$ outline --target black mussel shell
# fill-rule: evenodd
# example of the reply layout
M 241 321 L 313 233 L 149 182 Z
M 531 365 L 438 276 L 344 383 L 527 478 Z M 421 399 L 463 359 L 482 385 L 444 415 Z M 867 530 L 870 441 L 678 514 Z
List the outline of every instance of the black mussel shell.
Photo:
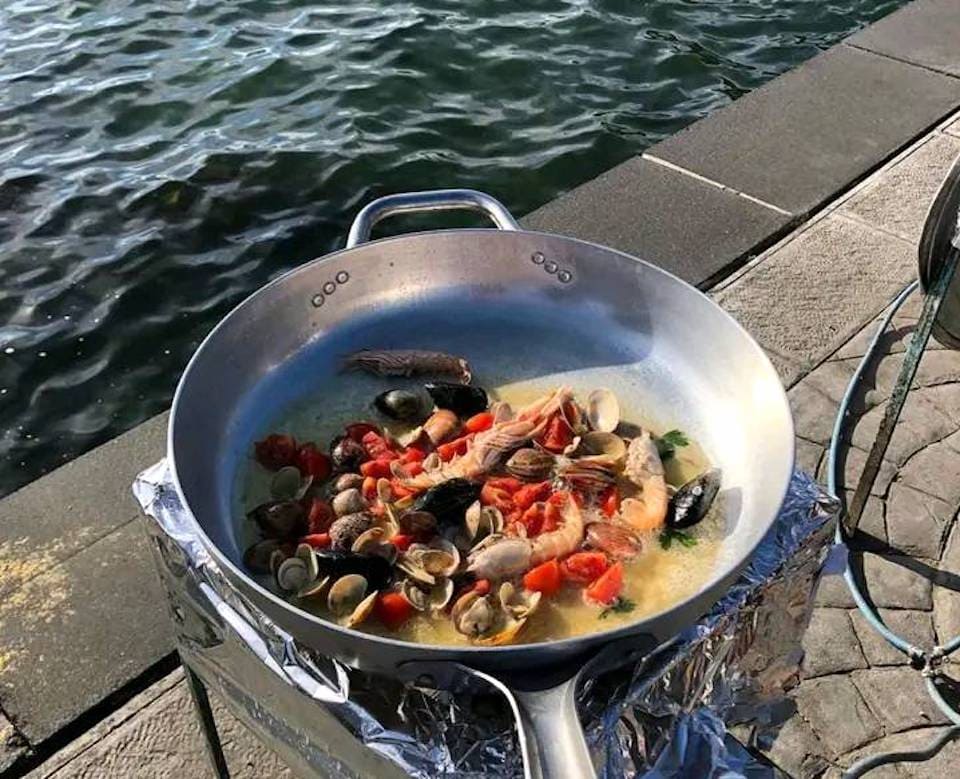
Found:
M 381 556 L 329 549 L 318 549 L 316 553 L 320 577 L 329 576 L 334 580 L 349 574 L 357 574 L 362 576 L 366 579 L 371 590 L 380 590 L 390 584 L 393 574 L 392 564 L 385 558 Z
M 244 552 L 243 561 L 246 567 L 257 574 L 271 574 L 270 560 L 274 551 L 278 550 L 283 551 L 285 555 L 292 556 L 295 550 L 293 543 L 281 541 L 277 539 L 264 539 L 254 543 Z
M 289 539 L 303 534 L 306 528 L 306 518 L 304 508 L 297 500 L 281 500 L 262 504 L 249 513 L 249 517 L 255 521 L 266 537 L 276 539 Z
M 688 482 L 678 489 L 671 499 L 668 508 L 666 519 L 667 528 L 681 529 L 693 526 L 702 520 L 709 510 L 719 490 L 721 482 L 721 471 L 715 468 L 707 471 Z
M 462 522 L 467 508 L 480 497 L 481 486 L 465 479 L 455 478 L 437 484 L 418 497 L 412 506 L 412 510 L 428 512 L 435 517 L 439 525 L 454 525 Z
M 334 469 L 339 472 L 351 472 L 358 471 L 361 464 L 368 459 L 367 451 L 360 443 L 347 436 L 340 436 L 331 441 L 331 459 Z
M 420 422 L 424 417 L 423 400 L 419 394 L 407 390 L 393 389 L 380 394 L 374 399 L 374 407 L 386 417 L 397 420 L 411 422 Z
M 487 393 L 481 387 L 442 382 L 426 383 L 425 389 L 438 408 L 447 409 L 462 417 L 468 417 L 486 410 L 489 404 Z

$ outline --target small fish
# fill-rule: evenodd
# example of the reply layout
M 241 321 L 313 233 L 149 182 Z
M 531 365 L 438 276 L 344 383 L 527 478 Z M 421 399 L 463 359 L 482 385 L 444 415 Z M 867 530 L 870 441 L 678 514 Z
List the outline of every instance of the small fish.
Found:
M 466 359 L 446 353 L 422 350 L 378 350 L 364 349 L 348 355 L 343 362 L 344 371 L 364 371 L 380 376 L 397 376 L 408 377 L 416 375 L 436 375 L 451 376 L 468 385 L 473 375 Z

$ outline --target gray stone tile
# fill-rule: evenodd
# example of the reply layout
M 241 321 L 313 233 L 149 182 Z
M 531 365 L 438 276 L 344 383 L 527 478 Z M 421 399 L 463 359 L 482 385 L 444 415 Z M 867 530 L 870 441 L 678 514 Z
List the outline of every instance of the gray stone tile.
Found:
M 818 473 L 821 460 L 823 458 L 825 450 L 823 446 L 798 437 L 796 440 L 796 467 L 801 470 L 813 476 Z
M 862 31 L 847 39 L 849 44 L 932 69 L 960 76 L 960 53 L 956 45 L 960 35 L 960 18 L 955 0 L 915 0 L 898 11 L 871 25 Z
M 960 634 L 960 592 L 955 581 L 953 587 L 941 586 L 934 589 L 934 621 L 939 643 L 945 643 Z M 940 563 L 941 570 L 947 574 L 960 575 L 960 523 L 954 522 L 949 539 Z
M 883 552 L 888 551 L 888 532 L 886 520 L 886 508 L 884 502 L 872 494 L 868 499 L 858 525 L 858 534 L 854 544 L 856 548 Z M 852 490 L 844 490 L 845 506 L 850 505 L 854 494 Z
M 838 403 L 802 379 L 787 392 L 797 434 L 823 447 L 829 443 L 835 418 L 839 407 Z
M 874 317 L 905 284 L 916 276 L 915 248 L 898 238 L 837 216 L 828 216 L 796 234 L 791 240 L 777 248 L 736 281 L 716 294 L 716 301 L 741 322 L 760 344 L 802 365 L 815 365 L 833 353 Z M 822 440 L 799 429 L 798 433 L 811 440 Z
M 799 716 L 794 716 L 783 724 L 771 745 L 762 751 L 778 767 L 796 779 L 815 779 L 828 767 L 828 761 L 823 757 L 824 747 L 812 730 Z
M 855 608 L 856 604 L 841 574 L 831 574 L 821 576 L 815 596 L 815 603 L 816 607 L 833 608 Z
M 860 759 L 882 753 L 889 752 L 915 751 L 923 749 L 943 732 L 943 727 L 925 727 L 886 736 L 868 745 L 839 758 L 838 762 L 846 768 Z M 946 779 L 954 774 L 955 763 L 939 761 L 939 756 L 932 760 L 915 763 L 900 763 L 894 766 L 886 766 L 871 771 L 866 775 L 872 779 L 884 779 L 884 777 L 908 777 L 912 779 Z M 947 746 L 941 753 L 956 760 L 960 755 L 954 746 Z
M 39 743 L 173 650 L 167 608 L 150 553 L 145 530 L 137 519 L 63 562 L 35 577 L 0 602 L 0 702 L 30 742 Z
M 906 483 L 893 483 L 890 488 L 890 493 L 886 503 L 886 524 L 889 541 L 892 548 L 901 553 L 936 560 L 939 556 L 944 534 L 955 512 L 955 506 L 932 496 L 909 487 Z
M 818 608 L 813 611 L 809 625 L 803 639 L 804 658 L 802 668 L 805 679 L 866 668 L 867 664 L 847 613 L 845 609 Z
M 882 724 L 888 734 L 915 728 L 950 723 L 926 692 L 923 678 L 915 669 L 904 666 L 893 668 L 880 668 L 852 672 L 851 678 L 872 711 Z
M 920 451 L 951 434 L 956 428 L 956 424 L 933 400 L 929 394 L 932 388 L 922 388 L 910 393 L 884 457 L 899 466 L 903 465 Z M 881 403 L 857 419 L 853 426 L 851 438 L 853 444 L 864 451 L 869 451 L 876 439 L 879 427 L 886 412 L 886 403 Z
M 525 228 L 564 234 L 610 246 L 656 264 L 692 283 L 702 285 L 787 226 L 789 217 L 662 165 L 640 158 L 633 158 L 542 207 L 521 220 Z
M 908 657 L 894 647 L 873 629 L 859 610 L 855 609 L 849 612 L 857 636 L 865 658 L 871 666 L 901 666 L 908 663 Z M 923 611 L 880 609 L 880 617 L 891 631 L 921 648 L 930 649 L 935 643 L 931 614 Z
M 929 579 L 907 566 L 915 564 L 911 558 L 895 555 L 882 555 L 866 552 L 863 556 L 863 565 L 870 597 L 877 606 L 887 608 L 928 610 L 932 608 L 932 583 Z
M 807 214 L 871 170 L 960 104 L 960 81 L 841 44 L 651 148 L 648 153 L 796 214 Z
M 139 471 L 160 459 L 164 453 L 167 414 L 162 414 L 71 462 L 0 501 L 0 602 L 13 590 L 137 516 L 138 510 L 131 493 L 132 482 Z
M 960 153 L 960 139 L 949 135 L 935 134 L 905 158 L 889 169 L 875 175 L 868 185 L 841 206 L 840 213 L 853 215 L 883 229 L 893 232 L 914 243 L 918 244 L 928 208 L 953 161 Z
M 829 757 L 834 757 L 857 748 L 881 736 L 882 730 L 877 719 L 867 706 L 848 675 L 838 675 L 803 681 L 797 688 L 794 695 L 800 714 L 825 746 Z
M 866 452 L 854 446 L 845 446 L 839 451 L 837 459 L 839 468 L 838 489 L 853 491 L 857 485 L 866 463 L 867 456 Z M 891 482 L 898 473 L 893 463 L 883 460 L 871 490 L 871 494 L 878 497 L 884 496 Z M 820 479 L 825 483 L 827 461 L 824 457 Z
M 960 453 L 941 441 L 927 446 L 916 454 L 901 468 L 899 478 L 904 484 L 941 499 L 952 506 L 960 505 Z
M 0 712 L 0 775 L 9 769 L 13 764 L 28 752 L 28 745 L 5 716 Z

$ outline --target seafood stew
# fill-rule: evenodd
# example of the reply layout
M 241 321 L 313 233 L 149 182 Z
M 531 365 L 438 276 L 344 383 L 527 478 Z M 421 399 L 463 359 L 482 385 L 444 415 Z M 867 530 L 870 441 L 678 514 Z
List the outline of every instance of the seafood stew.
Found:
M 336 435 L 323 442 L 303 440 L 303 431 L 273 433 L 256 442 L 250 468 L 247 513 L 253 538 L 244 556 L 245 566 L 299 607 L 345 626 L 423 644 L 491 646 L 558 639 L 604 630 L 665 609 L 695 592 L 710 577 L 720 540 L 718 523 L 709 519 L 722 478 L 696 445 L 677 429 L 658 434 L 629 421 L 616 394 L 602 387 L 579 393 L 559 386 L 531 400 L 473 385 L 468 362 L 452 355 L 405 350 L 360 352 L 346 359 L 345 368 L 384 377 L 382 390 L 356 404 Z M 387 381 L 392 376 L 418 379 Z

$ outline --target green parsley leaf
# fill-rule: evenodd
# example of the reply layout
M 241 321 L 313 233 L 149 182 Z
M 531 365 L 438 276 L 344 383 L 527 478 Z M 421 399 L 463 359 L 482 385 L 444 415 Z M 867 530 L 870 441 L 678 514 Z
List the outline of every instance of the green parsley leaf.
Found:
M 675 429 L 668 432 L 656 439 L 656 444 L 661 460 L 666 460 L 670 458 L 674 455 L 676 449 L 682 447 L 689 445 L 689 440 L 682 431 Z
M 631 600 L 627 598 L 620 597 L 612 604 L 601 612 L 598 617 L 600 619 L 604 619 L 612 613 L 627 613 L 633 611 L 635 607 L 635 603 Z
M 674 540 L 683 546 L 689 548 L 697 545 L 697 539 L 685 532 L 680 530 L 670 529 L 664 529 L 659 536 L 659 543 L 664 550 L 669 550 Z

